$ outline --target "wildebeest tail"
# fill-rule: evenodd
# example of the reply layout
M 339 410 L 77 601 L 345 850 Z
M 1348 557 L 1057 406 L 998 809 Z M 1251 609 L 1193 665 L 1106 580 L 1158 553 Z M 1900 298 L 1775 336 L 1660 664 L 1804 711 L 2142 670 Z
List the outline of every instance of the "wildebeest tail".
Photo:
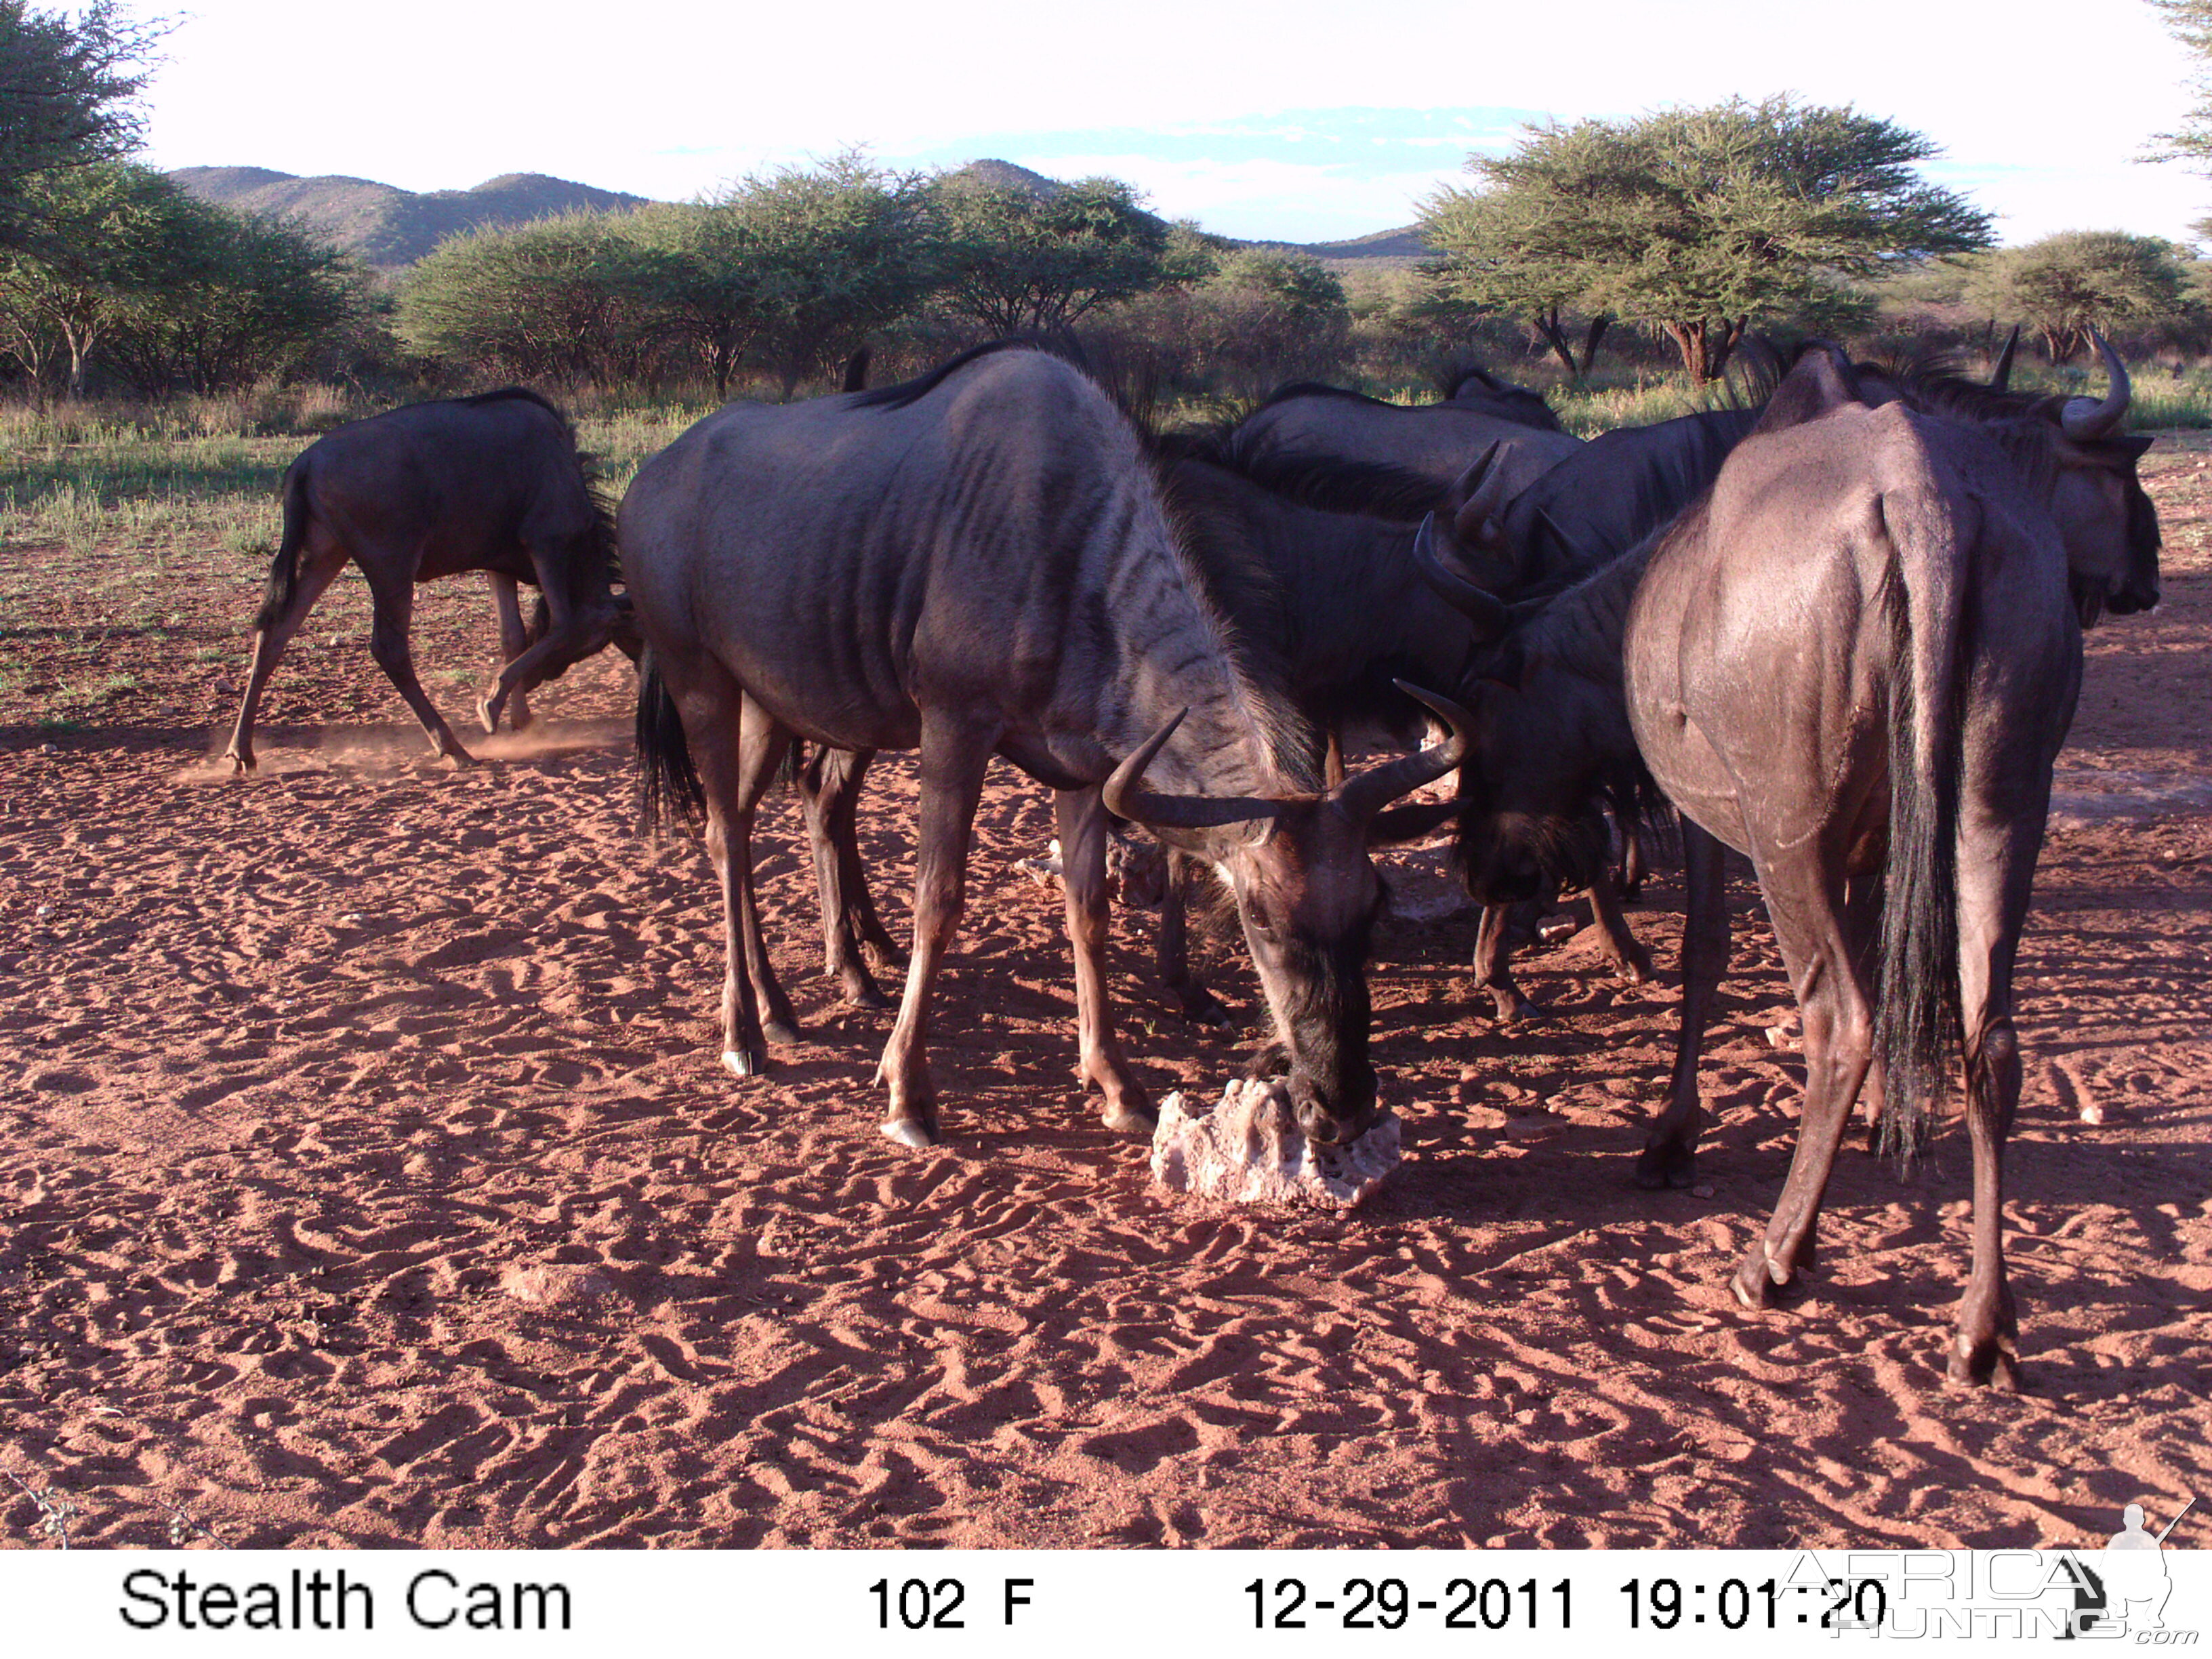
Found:
M 640 769 L 638 802 L 641 832 L 650 840 L 670 828 L 686 828 L 701 819 L 706 798 L 690 752 L 681 716 L 662 678 L 650 647 L 641 653 L 639 662 L 639 693 L 635 720 L 635 744 Z
M 1915 520 L 1929 507 L 1887 499 L 1893 554 L 1884 592 L 1894 643 L 1889 721 L 1890 824 L 1874 1050 L 1884 1073 L 1881 1148 L 1908 1164 L 1930 1134 L 1934 1113 L 1948 1079 L 1960 1029 L 1956 859 L 1966 634 L 1956 568 L 1942 538 L 1922 535 Z
M 286 472 L 281 488 L 283 526 L 279 546 L 274 556 L 264 601 L 254 620 L 257 629 L 264 629 L 274 626 L 290 609 L 297 586 L 299 552 L 304 542 L 309 520 L 305 468 L 296 460 Z

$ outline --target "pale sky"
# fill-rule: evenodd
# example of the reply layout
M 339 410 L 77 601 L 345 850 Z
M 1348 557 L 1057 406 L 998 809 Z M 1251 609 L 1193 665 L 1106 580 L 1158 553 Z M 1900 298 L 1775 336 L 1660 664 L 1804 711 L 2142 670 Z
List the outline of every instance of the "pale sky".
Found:
M 151 159 L 156 166 L 255 165 L 299 174 L 348 173 L 416 190 L 464 187 L 507 172 L 539 172 L 659 198 L 684 198 L 750 172 L 862 145 L 883 164 L 936 167 L 994 155 L 1060 178 L 1110 173 L 1146 191 L 1156 210 L 1228 234 L 1306 241 L 1357 235 L 1409 222 L 1419 198 L 1461 173 L 1468 152 L 1510 149 L 1520 125 L 1788 93 L 1892 118 L 1944 146 L 1929 174 L 1994 212 L 2008 243 L 2066 228 L 2119 228 L 2179 239 L 2212 211 L 2212 179 L 2133 159 L 2185 118 L 2190 65 L 2143 0 L 2078 0 L 2045 12 L 1981 0 L 1576 0 L 1567 5 L 1520 0 L 1139 0 L 758 4 L 746 0 L 386 0 L 347 6 L 300 0 L 187 0 L 151 94 Z

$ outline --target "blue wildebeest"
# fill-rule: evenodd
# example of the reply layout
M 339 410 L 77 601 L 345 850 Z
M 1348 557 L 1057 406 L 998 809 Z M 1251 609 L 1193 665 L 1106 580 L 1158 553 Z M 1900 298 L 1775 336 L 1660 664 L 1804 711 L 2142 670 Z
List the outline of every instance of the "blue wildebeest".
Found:
M 1476 405 L 1453 401 L 1415 406 L 1395 405 L 1347 390 L 1302 383 L 1282 388 L 1235 429 L 1237 442 L 1260 464 L 1295 465 L 1322 458 L 1399 468 L 1426 478 L 1441 489 L 1460 477 L 1475 458 L 1494 444 L 1498 447 L 1492 467 L 1510 495 L 1518 492 L 1581 447 L 1582 441 L 1550 426 L 1536 426 L 1490 404 Z
M 640 471 L 619 511 L 624 573 L 649 654 L 638 708 L 647 818 L 697 802 L 723 890 L 727 965 L 722 1006 L 725 1065 L 744 1076 L 764 1064 L 751 964 L 765 964 L 750 877 L 750 819 L 793 737 L 845 750 L 919 748 L 921 776 L 914 939 L 904 998 L 878 1072 L 890 1095 L 884 1133 L 909 1146 L 938 1139 L 938 1110 L 925 1050 L 929 992 L 960 917 L 969 828 L 994 752 L 1054 788 L 1076 968 L 1080 1076 L 1103 1091 L 1109 1127 L 1145 1133 L 1153 1115 L 1113 1035 L 1104 979 L 1108 811 L 1214 863 L 1231 884 L 1289 1066 L 1289 1091 L 1300 1127 L 1316 1142 L 1356 1138 L 1376 1116 L 1364 956 L 1382 895 L 1366 848 L 1394 828 L 1386 804 L 1459 763 L 1462 739 L 1322 788 L 1315 741 L 1288 701 L 1234 651 L 1163 507 L 1135 431 L 1094 383 L 1060 358 L 1002 344 L 980 349 L 904 386 L 781 407 L 735 404 L 700 422 Z
M 1802 1013 L 1807 1091 L 1798 1146 L 1780 1202 L 1732 1280 L 1746 1305 L 1764 1306 L 1811 1260 L 1817 1212 L 1844 1126 L 1863 1084 L 1880 1088 L 1886 1140 L 1917 1146 L 1960 1042 L 1974 1172 L 1973 1267 L 1948 1362 L 1953 1378 L 2016 1385 L 2016 1323 L 2001 1252 L 2002 1148 L 2021 1083 L 2010 982 L 2057 751 L 2070 720 L 2081 671 L 2081 627 L 2101 609 L 2140 610 L 2157 601 L 2157 521 L 2135 469 L 2147 441 L 2122 434 L 2130 388 L 2118 359 L 2098 342 L 2112 382 L 2106 399 L 2031 398 L 1936 374 L 1859 374 L 1831 347 L 1808 349 L 1705 495 L 1663 531 L 1546 606 L 1549 641 L 1517 640 L 1522 692 L 1536 702 L 1564 677 L 1582 680 L 1593 749 L 1638 756 L 1682 815 L 1689 899 L 1682 1025 L 1668 1108 L 1655 1126 L 1639 1170 L 1649 1185 L 1686 1178 L 1701 1117 L 1695 1084 L 1699 1037 L 1728 956 L 1719 849 L 1729 844 L 1752 859 Z M 1528 856 L 1540 811 L 1517 826 L 1492 804 L 1491 830 Z M 1514 759 L 1491 744 L 1496 724 L 1480 726 L 1475 767 L 1502 780 Z M 1525 762 L 1557 767 L 1557 744 Z
M 416 583 L 473 569 L 489 572 L 499 608 L 506 665 L 477 708 L 486 730 L 494 732 L 506 702 L 611 643 L 624 626 L 612 585 L 616 572 L 611 522 L 564 416 L 536 393 L 511 388 L 467 398 L 412 405 L 336 428 L 308 447 L 289 466 L 280 488 L 284 526 L 256 627 L 250 678 L 226 756 L 239 772 L 253 769 L 252 731 L 259 698 L 287 644 L 349 559 L 361 565 L 374 605 L 371 652 L 422 723 L 436 751 L 458 765 L 471 759 L 422 690 L 412 665 L 408 630 Z M 536 584 L 542 596 L 536 628 L 525 629 L 514 596 L 517 580 Z

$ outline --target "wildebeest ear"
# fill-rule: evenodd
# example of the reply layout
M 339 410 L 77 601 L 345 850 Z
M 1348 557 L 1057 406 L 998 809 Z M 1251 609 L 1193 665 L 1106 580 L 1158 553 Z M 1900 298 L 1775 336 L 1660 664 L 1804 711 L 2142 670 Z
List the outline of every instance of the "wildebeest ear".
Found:
M 2124 435 L 2107 441 L 2135 459 L 2140 459 L 2153 446 L 2154 440 L 2149 435 L 2138 434 Z
M 1376 814 L 1369 823 L 1366 840 L 1369 846 L 1389 845 L 1423 839 L 1449 822 L 1460 811 L 1457 801 L 1443 801 L 1389 808 Z

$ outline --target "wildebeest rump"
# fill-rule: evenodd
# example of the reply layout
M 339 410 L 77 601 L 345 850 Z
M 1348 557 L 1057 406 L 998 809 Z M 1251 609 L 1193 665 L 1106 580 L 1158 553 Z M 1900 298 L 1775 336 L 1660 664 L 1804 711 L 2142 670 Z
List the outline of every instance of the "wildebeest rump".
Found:
M 1955 1036 L 1964 1048 L 1975 1178 L 1974 1266 L 1949 1366 L 1960 1379 L 2015 1381 L 2015 1325 L 2001 1252 L 2001 1146 L 2021 1086 L 2009 977 L 2048 802 L 2051 765 L 2071 716 L 2080 671 L 2079 594 L 2094 583 L 2155 597 L 2157 527 L 2133 471 L 2144 441 L 2119 435 L 2129 396 L 2124 372 L 2101 343 L 2113 385 L 2106 400 L 2037 400 L 1939 376 L 1857 377 L 1832 348 L 1808 351 L 1704 499 L 1661 534 L 1547 606 L 1553 629 L 1587 624 L 1593 708 L 1602 705 L 1607 633 L 1618 641 L 1620 712 L 1644 763 L 1682 813 L 1691 915 L 1685 939 L 1683 1026 L 1670 1102 L 1644 1156 L 1646 1177 L 1682 1177 L 1697 1130 L 1697 1043 L 1728 950 L 1717 859 L 1723 842 L 1752 857 L 1803 1014 L 1808 1091 L 1797 1153 L 1774 1218 L 1734 1278 L 1739 1297 L 1761 1306 L 1808 1260 L 1821 1192 L 1851 1103 L 1873 1066 L 1891 1137 L 1915 1144 Z
M 763 957 L 750 890 L 750 817 L 793 736 L 846 750 L 919 747 L 921 783 L 914 940 L 905 995 L 879 1071 L 891 1097 L 885 1133 L 912 1145 L 938 1137 L 936 1101 L 925 1054 L 929 988 L 959 919 L 969 831 L 987 762 L 994 751 L 1054 789 L 1076 963 L 1081 1074 L 1104 1091 L 1109 1127 L 1148 1130 L 1152 1109 L 1114 1038 L 1103 980 L 1107 810 L 1217 864 L 1231 884 L 1290 1068 L 1289 1089 L 1302 1128 L 1317 1141 L 1357 1137 L 1376 1117 L 1364 956 L 1382 893 L 1365 847 L 1391 828 L 1382 806 L 1458 763 L 1458 740 L 1322 790 L 1297 711 L 1235 655 L 1169 525 L 1134 431 L 1094 383 L 1056 356 L 1002 345 L 978 349 L 907 386 L 781 407 L 733 404 L 700 422 L 641 471 L 619 513 L 624 574 L 649 652 L 638 721 L 648 792 L 701 801 L 726 905 L 725 1062 L 743 1075 L 763 1062 L 747 961 Z
M 360 564 L 373 600 L 372 653 L 416 715 L 438 752 L 462 765 L 471 758 L 422 690 L 410 661 L 409 627 L 415 583 L 472 569 L 490 573 L 508 661 L 477 708 L 486 731 L 494 731 L 506 701 L 609 644 L 620 625 L 611 525 L 565 417 L 537 393 L 512 389 L 458 400 L 411 405 L 332 429 L 293 460 L 280 486 L 284 524 L 256 630 L 250 678 L 227 755 L 239 771 L 253 768 L 252 729 L 259 698 L 289 641 L 349 558 Z M 516 580 L 535 583 L 542 593 L 542 623 L 526 631 L 514 595 Z

